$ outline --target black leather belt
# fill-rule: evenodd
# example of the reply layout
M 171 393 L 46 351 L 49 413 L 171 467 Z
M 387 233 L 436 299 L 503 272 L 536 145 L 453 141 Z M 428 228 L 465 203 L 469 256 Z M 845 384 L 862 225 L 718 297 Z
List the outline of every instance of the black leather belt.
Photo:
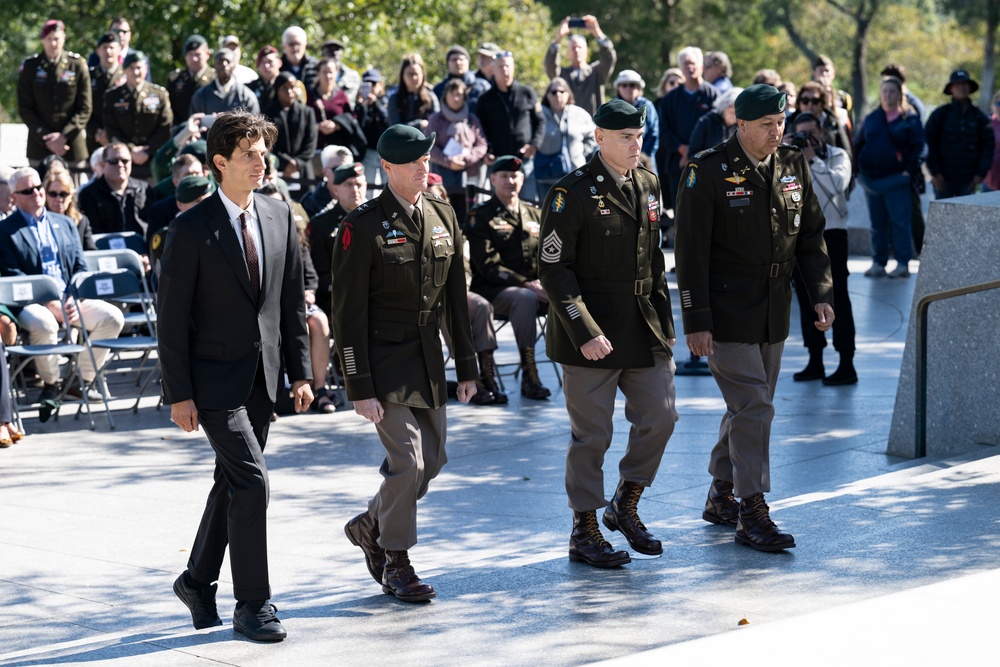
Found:
M 404 324 L 412 324 L 420 326 L 437 323 L 438 315 L 438 310 L 409 311 L 381 308 L 371 308 L 369 311 L 369 317 L 373 319 L 381 320 Z
M 579 284 L 582 290 L 587 292 L 601 294 L 624 294 L 640 296 L 648 296 L 652 289 L 653 280 L 652 277 L 633 281 L 613 280 L 580 280 Z
M 711 262 L 710 267 L 710 272 L 731 275 L 754 277 L 776 278 L 786 276 L 790 274 L 794 265 L 794 260 L 790 260 L 786 262 L 776 263 L 765 265 L 741 265 L 716 262 Z

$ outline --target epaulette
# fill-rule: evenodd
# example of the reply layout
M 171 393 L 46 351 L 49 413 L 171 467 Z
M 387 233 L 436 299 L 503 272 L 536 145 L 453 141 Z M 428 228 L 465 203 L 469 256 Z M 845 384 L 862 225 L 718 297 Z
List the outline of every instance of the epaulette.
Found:
M 562 177 L 564 178 L 557 183 L 565 188 L 577 182 L 586 176 L 590 174 L 589 165 L 585 165 Z
M 533 208 L 537 209 L 541 207 L 534 202 L 526 200 L 519 199 L 519 205 L 524 205 L 529 208 Z
M 167 80 L 169 82 L 173 82 L 177 80 L 180 76 L 183 71 L 185 71 L 184 68 L 178 68 L 173 71 L 168 75 Z
M 364 202 L 357 207 L 352 212 L 362 213 L 369 209 L 373 205 L 376 200 L 369 200 Z
M 69 51 L 65 51 L 67 52 L 64 52 L 67 57 L 73 59 L 81 59 L 83 58 L 80 54 L 73 52 Z
M 167 89 L 157 84 L 147 81 L 145 85 L 150 87 L 150 89 L 154 91 L 158 91 L 167 96 Z
M 447 200 L 443 199 L 437 195 L 432 193 L 428 191 L 424 191 L 422 195 L 432 201 L 435 201 L 439 203 L 448 203 Z
M 714 153 L 719 152 L 719 146 L 715 146 L 701 151 L 697 153 L 692 157 L 695 159 L 701 159 Z

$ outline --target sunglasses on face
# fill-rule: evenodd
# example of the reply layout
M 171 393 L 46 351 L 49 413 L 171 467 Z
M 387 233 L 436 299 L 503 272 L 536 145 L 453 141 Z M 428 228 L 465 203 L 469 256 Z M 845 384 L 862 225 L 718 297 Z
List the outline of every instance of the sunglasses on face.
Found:
M 128 165 L 132 161 L 128 158 L 118 158 L 114 159 L 106 159 L 103 161 L 107 164 L 112 165 L 118 164 L 124 166 Z
M 514 54 L 508 50 L 506 51 L 499 52 L 494 55 L 494 58 L 496 60 L 508 57 L 513 57 Z
M 28 188 L 17 191 L 14 191 L 14 194 L 17 194 L 25 196 L 30 196 L 37 192 L 45 190 L 41 184 L 35 185 Z
M 818 98 L 806 97 L 798 97 L 798 104 L 818 104 L 822 101 Z
M 46 196 L 53 197 L 64 199 L 69 197 L 71 193 L 67 191 L 57 192 L 59 191 L 49 191 Z
M 640 88 L 640 84 L 636 83 L 623 83 L 618 85 L 620 86 L 618 87 L 627 88 Z

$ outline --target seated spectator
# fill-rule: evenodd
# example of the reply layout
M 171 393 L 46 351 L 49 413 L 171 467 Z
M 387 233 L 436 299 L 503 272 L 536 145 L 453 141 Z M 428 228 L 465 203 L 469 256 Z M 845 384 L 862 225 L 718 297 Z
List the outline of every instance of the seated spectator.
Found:
M 258 78 L 246 85 L 257 96 L 259 108 L 266 109 L 270 107 L 275 100 L 274 82 L 281 69 L 281 60 L 280 53 L 274 46 L 266 45 L 259 50 L 256 59 L 256 65 Z
M 6 345 L 15 343 L 17 335 L 15 318 L 5 306 L 0 306 L 0 448 L 6 448 L 22 439 L 24 434 L 19 431 L 14 424 L 15 418 L 11 396 L 11 387 L 9 366 L 6 360 Z
M 152 188 L 148 183 L 131 177 L 132 161 L 128 146 L 120 142 L 113 142 L 104 149 L 105 175 L 80 192 L 78 202 L 80 210 L 89 219 L 94 234 L 118 232 L 136 232 L 145 239 L 146 234 L 148 209 L 153 203 Z
M 322 152 L 320 157 L 323 181 L 319 183 L 311 190 L 301 197 L 300 201 L 307 214 L 311 218 L 332 208 L 336 201 L 331 198 L 330 184 L 334 181 L 334 170 L 341 165 L 349 165 L 354 163 L 353 154 L 348 148 L 341 146 L 327 146 Z
M 657 90 L 658 97 L 657 102 L 668 93 L 679 86 L 684 82 L 684 76 L 680 69 L 676 67 L 672 67 L 665 70 L 658 85 Z
M 233 76 L 236 64 L 234 52 L 229 49 L 221 49 L 214 55 L 214 65 L 216 76 L 214 83 L 205 86 L 196 91 L 192 98 L 190 108 L 191 114 L 200 113 L 211 115 L 241 109 L 253 113 L 259 113 L 260 111 L 256 95 L 245 86 L 237 81 Z
M 173 196 L 177 185 L 182 178 L 190 173 L 197 175 L 205 175 L 206 170 L 204 165 L 207 158 L 207 145 L 202 140 L 186 144 L 179 152 L 171 165 L 171 174 L 157 183 L 152 190 L 154 200 L 158 202 Z
M 488 146 L 478 118 L 471 114 L 467 100 L 468 89 L 461 78 L 452 78 L 445 84 L 443 108 L 431 115 L 424 131 L 427 136 L 436 133 L 435 143 L 431 150 L 432 171 L 440 176 L 449 201 L 456 212 L 457 219 L 463 220 L 468 207 L 467 201 L 468 193 L 466 187 L 471 180 L 474 184 Z
M 412 53 L 404 56 L 401 64 L 397 89 L 388 97 L 388 118 L 390 125 L 405 124 L 424 130 L 427 126 L 430 115 L 440 110 L 440 104 L 427 82 L 424 62 L 420 54 Z
M 90 179 L 81 185 L 77 195 L 84 189 L 89 186 L 97 179 L 103 177 L 104 166 L 103 159 L 104 147 L 100 146 L 91 154 L 88 162 L 90 167 L 91 175 Z
M 718 91 L 721 94 L 726 92 L 734 86 L 731 80 L 733 73 L 731 62 L 727 54 L 721 51 L 710 51 L 705 53 L 704 62 L 704 70 L 703 75 L 706 81 L 713 85 Z
M 190 103 L 195 92 L 215 80 L 215 73 L 210 61 L 210 53 L 207 42 L 203 36 L 195 34 L 190 36 L 185 41 L 183 47 L 185 67 L 176 69 L 168 75 L 167 88 L 175 123 L 181 123 L 190 117 Z
M 366 151 L 362 161 L 365 167 L 366 179 L 371 186 L 379 186 L 371 193 L 374 198 L 381 190 L 381 185 L 386 182 L 386 176 L 382 169 L 377 151 L 378 140 L 389 126 L 387 103 L 383 78 L 377 69 L 368 69 L 363 76 L 363 83 L 355 105 L 355 113 L 366 139 Z
M 297 178 L 310 181 L 314 178 L 312 162 L 317 146 L 317 127 L 314 113 L 297 98 L 299 94 L 294 75 L 289 72 L 281 72 L 275 80 L 277 99 L 265 113 L 273 120 L 278 129 L 277 139 L 271 153 L 278 158 L 277 167 L 282 176 L 288 179 Z
M 78 210 L 75 199 L 75 187 L 74 182 L 68 171 L 56 169 L 50 170 L 43 180 L 43 186 L 45 190 L 45 208 L 52 213 L 66 216 L 73 220 L 79 235 L 83 250 L 96 250 L 89 219 Z
M 355 70 L 343 63 L 344 43 L 338 39 L 328 39 L 322 46 L 322 58 L 333 60 L 336 64 L 336 77 L 337 85 L 343 90 L 353 108 L 361 87 L 362 81 L 361 75 Z
M 241 64 L 242 56 L 241 44 L 239 38 L 235 35 L 228 35 L 220 39 L 220 48 L 227 48 L 233 51 L 235 59 L 236 65 L 234 72 L 234 76 L 239 83 L 247 86 L 258 78 L 258 74 L 251 68 Z
M 647 164 L 651 164 L 652 159 L 656 152 L 659 142 L 659 124 L 656 110 L 652 102 L 643 96 L 645 83 L 641 76 L 635 70 L 622 70 L 614 82 L 616 96 L 640 110 L 645 109 L 646 117 L 643 141 L 641 150 Z
M 312 261 L 317 274 L 318 284 L 316 290 L 316 298 L 319 305 L 329 317 L 331 310 L 332 286 L 331 261 L 336 232 L 342 220 L 353 210 L 366 201 L 367 186 L 363 166 L 359 163 L 346 163 L 333 170 L 332 177 L 327 184 L 333 204 L 325 210 L 310 219 L 307 228 L 307 234 Z
M 540 400 L 548 398 L 551 392 L 540 383 L 534 353 L 538 333 L 536 317 L 541 306 L 548 303 L 548 299 L 538 280 L 538 258 L 541 211 L 537 206 L 520 200 L 518 196 L 524 181 L 521 158 L 509 155 L 497 158 L 490 170 L 490 179 L 495 195 L 491 200 L 469 212 L 465 229 L 470 246 L 472 273 L 471 290 L 490 300 L 496 313 L 511 321 L 521 358 L 521 394 L 529 399 Z M 495 367 L 492 351 L 478 353 L 482 383 L 492 392 Z
M 689 146 L 689 151 L 692 156 L 702 151 L 715 146 L 728 140 L 737 130 L 736 122 L 735 99 L 744 88 L 732 87 L 716 99 L 710 112 L 699 118 L 692 131 Z
M 65 216 L 46 211 L 44 191 L 37 171 L 30 168 L 16 170 L 11 179 L 17 210 L 0 223 L 0 275 L 8 276 L 29 275 L 50 275 L 65 286 L 74 273 L 87 270 L 75 223 Z M 100 339 L 117 338 L 124 325 L 124 317 L 120 309 L 103 301 L 90 299 L 76 303 L 68 298 L 65 305 L 68 322 L 63 322 L 63 311 L 58 302 L 25 306 L 17 316 L 31 344 L 53 344 L 57 342 L 60 323 L 70 327 L 78 324 L 81 312 L 91 338 Z M 39 400 L 42 404 L 39 415 L 40 421 L 46 422 L 58 405 L 60 373 L 58 355 L 35 358 L 36 369 L 44 384 Z M 80 374 L 87 386 L 86 400 L 102 401 L 101 389 L 90 386 L 106 357 L 106 350 L 94 350 L 93 362 L 89 353 L 79 356 Z
M 325 57 L 319 64 L 316 88 L 308 90 L 308 99 L 307 104 L 315 113 L 316 128 L 319 133 L 317 147 L 321 149 L 328 145 L 337 144 L 331 138 L 339 128 L 336 117 L 346 114 L 351 114 L 352 103 L 343 89 L 338 86 L 337 79 L 338 62 Z
M 14 170 L 6 166 L 0 166 L 0 221 L 15 209 L 12 194 L 8 181 Z
M 170 139 L 173 117 L 167 92 L 164 88 L 146 81 L 147 62 L 143 53 L 132 50 L 122 63 L 127 84 L 106 92 L 104 103 L 104 115 L 105 131 L 109 141 L 119 141 L 128 144 L 133 162 L 133 171 L 137 178 L 149 178 L 152 174 L 150 161 L 158 149 Z
M 307 89 L 315 87 L 318 65 L 318 58 L 307 54 L 307 37 L 305 31 L 300 26 L 291 26 L 282 33 L 282 45 L 283 51 L 281 71 L 288 71 L 295 75 L 298 80 L 303 82 Z
M 205 171 L 202 162 L 194 155 L 190 153 L 183 153 L 174 161 L 171 178 L 166 181 L 170 188 L 164 188 L 160 196 L 148 209 L 146 218 L 147 224 L 146 238 L 147 246 L 151 247 L 151 240 L 154 234 L 159 230 L 167 227 L 172 220 L 179 214 L 178 201 L 176 194 L 176 189 L 184 178 L 189 176 L 204 177 Z
M 447 74 L 444 80 L 435 85 L 433 89 L 434 93 L 443 105 L 445 100 L 445 85 L 452 80 L 461 80 L 466 88 L 466 99 L 470 113 L 474 114 L 478 100 L 482 93 L 489 89 L 490 85 L 488 80 L 480 78 L 474 73 L 470 71 L 470 57 L 468 51 L 460 45 L 452 45 L 446 55 Z
M 568 36 L 572 29 L 569 25 L 570 17 L 566 17 L 560 24 L 555 38 L 548 48 L 544 60 L 545 73 L 551 79 L 559 76 L 564 79 L 573 93 L 576 104 L 592 116 L 604 101 L 605 94 L 604 87 L 614 70 L 617 59 L 615 49 L 609 38 L 602 31 L 596 18 L 592 14 L 581 17 L 585 24 L 585 29 L 593 35 L 597 42 L 599 49 L 598 59 L 588 64 L 588 56 L 586 38 L 582 35 L 576 34 L 569 37 L 569 67 L 561 67 L 559 63 L 559 51 L 562 40 Z
M 595 126 L 591 114 L 574 104 L 575 99 L 565 79 L 556 76 L 550 82 L 541 103 L 545 122 L 545 132 L 543 140 L 535 157 L 536 173 L 540 196 L 544 197 L 550 187 L 565 175 L 582 166 L 597 147 L 594 137 Z

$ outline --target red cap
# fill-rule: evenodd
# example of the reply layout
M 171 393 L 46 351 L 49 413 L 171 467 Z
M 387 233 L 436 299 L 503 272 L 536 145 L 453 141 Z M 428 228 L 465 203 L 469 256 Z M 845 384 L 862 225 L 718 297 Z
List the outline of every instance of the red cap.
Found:
M 427 178 L 428 186 L 437 185 L 443 185 L 443 180 L 441 175 L 433 172 L 429 172 Z
M 65 31 L 64 23 L 60 20 L 56 20 L 52 19 L 45 22 L 41 30 L 40 37 L 43 39 L 51 33 L 55 31 Z

